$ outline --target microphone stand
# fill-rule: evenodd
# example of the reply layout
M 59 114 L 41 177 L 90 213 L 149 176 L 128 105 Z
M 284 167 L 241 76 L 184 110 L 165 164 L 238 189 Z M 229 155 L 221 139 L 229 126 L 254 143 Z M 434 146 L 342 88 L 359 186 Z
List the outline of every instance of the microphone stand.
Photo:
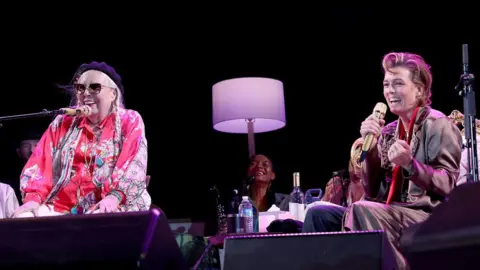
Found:
M 6 121 L 19 119 L 30 118 L 38 117 L 53 116 L 59 114 L 63 114 L 65 111 L 61 109 L 57 110 L 54 110 L 50 111 L 45 109 L 41 112 L 15 115 L 7 116 L 0 117 L 0 128 L 3 127 L 2 121 Z
M 476 133 L 476 108 L 475 93 L 472 86 L 474 79 L 474 75 L 469 73 L 469 67 L 468 44 L 463 44 L 462 50 L 463 66 L 463 73 L 461 76 L 460 80 L 455 88 L 457 92 L 461 83 L 464 89 L 459 91 L 459 95 L 463 96 L 464 116 L 465 138 L 466 142 L 465 147 L 467 149 L 468 165 L 467 175 L 466 177 L 467 183 L 475 183 L 479 181 L 478 170 L 478 159 Z

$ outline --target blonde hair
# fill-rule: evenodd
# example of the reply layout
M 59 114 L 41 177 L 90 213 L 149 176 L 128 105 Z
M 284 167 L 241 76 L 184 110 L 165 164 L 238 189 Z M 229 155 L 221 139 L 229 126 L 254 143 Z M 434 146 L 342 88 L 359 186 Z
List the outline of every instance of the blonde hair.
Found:
M 401 67 L 408 69 L 410 72 L 410 78 L 414 84 L 418 87 L 422 89 L 422 94 L 419 100 L 419 106 L 427 106 L 431 104 L 431 96 L 432 76 L 431 72 L 430 67 L 421 56 L 416 54 L 403 52 L 392 52 L 385 55 L 382 61 L 382 65 L 384 72 L 388 71 L 393 73 L 391 70 L 392 68 Z
M 465 134 L 465 131 L 464 114 L 462 113 L 458 110 L 453 110 L 449 116 L 448 117 L 461 131 L 462 136 L 466 135 Z M 480 120 L 476 119 L 475 120 L 475 127 L 477 135 L 480 135 Z

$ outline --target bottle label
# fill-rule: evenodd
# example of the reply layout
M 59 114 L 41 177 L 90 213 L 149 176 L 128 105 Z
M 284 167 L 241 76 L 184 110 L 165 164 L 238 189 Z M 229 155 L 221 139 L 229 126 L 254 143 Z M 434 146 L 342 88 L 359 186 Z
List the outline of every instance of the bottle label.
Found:
M 305 204 L 290 202 L 289 205 L 289 212 L 293 217 L 295 219 L 299 221 L 304 222 L 305 216 L 305 212 L 306 212 L 305 208 Z
M 239 229 L 236 231 L 239 233 L 253 233 L 255 228 L 254 219 L 253 209 L 251 208 L 245 208 L 241 207 L 239 212 L 240 216 L 240 221 L 241 225 Z

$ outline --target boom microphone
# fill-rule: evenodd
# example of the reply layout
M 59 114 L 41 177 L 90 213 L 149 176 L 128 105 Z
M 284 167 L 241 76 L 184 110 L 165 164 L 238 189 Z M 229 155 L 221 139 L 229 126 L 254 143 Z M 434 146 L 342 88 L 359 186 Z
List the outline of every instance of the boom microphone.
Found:
M 362 146 L 362 152 L 360 158 L 360 162 L 363 162 L 366 157 L 367 154 L 371 147 L 372 142 L 374 138 L 374 134 L 367 134 Z M 381 102 L 377 103 L 373 111 L 373 115 L 378 119 L 383 119 L 385 116 L 387 109 L 387 105 Z
M 60 111 L 63 115 L 64 114 L 72 116 L 89 116 L 91 113 L 91 108 L 88 106 L 86 105 L 75 108 L 64 108 L 60 109 Z

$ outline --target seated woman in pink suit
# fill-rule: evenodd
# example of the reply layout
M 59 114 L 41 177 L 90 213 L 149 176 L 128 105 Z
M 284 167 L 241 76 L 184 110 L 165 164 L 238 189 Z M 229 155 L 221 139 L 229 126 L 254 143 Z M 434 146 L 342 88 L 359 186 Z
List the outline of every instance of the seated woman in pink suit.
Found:
M 58 115 L 48 127 L 30 158 L 24 167 L 20 178 L 23 203 L 15 212 L 14 217 L 27 217 L 72 214 L 101 213 L 123 211 L 135 211 L 148 210 L 152 202 L 146 188 L 147 144 L 142 116 L 136 111 L 125 109 L 123 103 L 123 85 L 120 77 L 113 68 L 104 63 L 94 62 L 80 66 L 68 88 L 73 92 L 74 104 L 83 112 L 79 115 Z

